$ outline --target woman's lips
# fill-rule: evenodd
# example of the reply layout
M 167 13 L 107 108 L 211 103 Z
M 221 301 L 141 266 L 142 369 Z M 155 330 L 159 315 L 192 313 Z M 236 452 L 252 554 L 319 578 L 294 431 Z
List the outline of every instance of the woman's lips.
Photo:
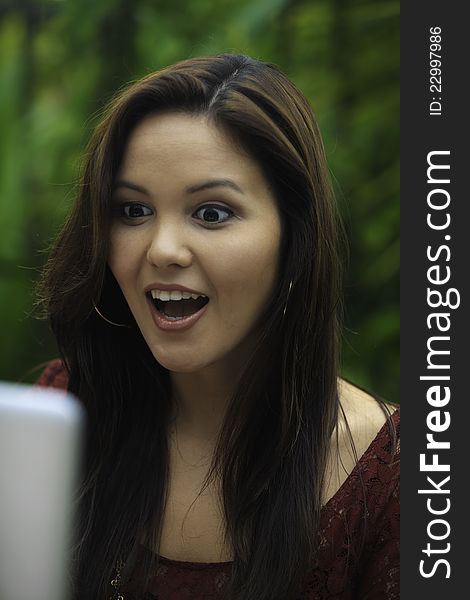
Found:
M 158 328 L 164 331 L 181 331 L 191 328 L 204 314 L 210 302 L 208 302 L 200 309 L 196 312 L 190 315 L 176 319 L 171 319 L 167 317 L 157 309 L 153 301 L 147 296 L 147 300 L 150 306 L 152 317 Z

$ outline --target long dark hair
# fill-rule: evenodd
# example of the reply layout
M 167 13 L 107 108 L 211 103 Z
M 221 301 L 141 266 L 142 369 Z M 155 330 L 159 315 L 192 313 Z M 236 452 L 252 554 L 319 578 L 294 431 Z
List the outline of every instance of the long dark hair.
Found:
M 69 374 L 69 389 L 80 398 L 87 410 L 89 422 L 79 506 L 79 530 L 77 534 L 75 598 L 105 598 L 116 561 L 122 556 L 130 566 L 144 534 L 158 547 L 168 479 L 167 428 L 171 409 L 169 373 L 153 358 L 106 263 L 108 254 L 112 187 L 131 131 L 146 115 L 170 111 L 203 115 L 226 132 L 259 163 L 276 198 L 282 221 L 281 269 L 269 304 L 263 314 L 255 348 L 228 407 L 207 481 L 218 481 L 225 520 L 226 538 L 233 551 L 232 577 L 226 590 L 229 600 L 285 600 L 296 597 L 314 561 L 326 462 L 339 407 L 337 388 L 342 254 L 338 251 L 341 230 L 319 128 L 306 98 L 276 66 L 244 56 L 227 54 L 189 59 L 150 75 L 121 92 L 109 106 L 90 143 L 75 204 L 52 249 L 42 282 L 42 299 Z M 107 317 L 130 327 L 114 327 L 101 320 L 93 309 L 94 302 Z M 144 565 L 144 581 L 156 564 Z

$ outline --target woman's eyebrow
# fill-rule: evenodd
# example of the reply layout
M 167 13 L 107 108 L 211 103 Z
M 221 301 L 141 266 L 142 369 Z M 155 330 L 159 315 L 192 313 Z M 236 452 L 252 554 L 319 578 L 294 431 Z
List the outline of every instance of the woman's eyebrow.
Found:
M 114 191 L 122 187 L 128 188 L 141 193 L 148 195 L 150 195 L 148 191 L 144 188 L 138 185 L 133 183 L 126 180 L 119 180 L 114 184 L 113 188 L 113 192 Z
M 223 178 L 225 179 L 217 179 L 209 180 L 205 182 L 186 187 L 185 191 L 190 194 L 217 187 L 227 187 L 232 189 L 241 194 L 244 194 L 243 190 L 231 179 Z M 126 180 L 117 180 L 113 187 L 113 191 L 123 187 L 148 195 L 151 194 L 143 187 Z
M 225 178 L 226 179 L 213 179 L 202 183 L 187 187 L 186 190 L 187 193 L 194 193 L 205 190 L 210 189 L 217 187 L 227 187 L 232 189 L 236 191 L 241 194 L 244 194 L 243 190 L 236 184 L 233 180 Z

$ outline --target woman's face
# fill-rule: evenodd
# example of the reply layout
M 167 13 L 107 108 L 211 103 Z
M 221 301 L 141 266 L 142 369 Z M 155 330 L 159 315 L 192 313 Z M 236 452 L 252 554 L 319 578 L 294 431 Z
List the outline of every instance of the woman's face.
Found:
M 224 132 L 200 116 L 171 113 L 147 117 L 132 132 L 117 176 L 113 195 L 114 213 L 111 231 L 111 246 L 108 263 L 125 297 L 144 338 L 157 361 L 172 372 L 195 372 L 215 363 L 227 368 L 234 367 L 247 351 L 251 333 L 272 292 L 277 275 L 281 235 L 281 223 L 276 203 L 258 164 L 239 149 Z

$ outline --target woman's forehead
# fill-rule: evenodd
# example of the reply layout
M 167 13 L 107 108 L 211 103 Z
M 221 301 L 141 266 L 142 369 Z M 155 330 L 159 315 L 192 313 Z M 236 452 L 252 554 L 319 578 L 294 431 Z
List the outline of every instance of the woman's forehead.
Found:
M 177 179 L 181 186 L 188 187 L 198 185 L 201 181 L 213 178 L 231 180 L 241 189 L 254 190 L 266 186 L 263 173 L 258 163 L 245 152 L 240 147 L 226 132 L 204 116 L 178 113 L 166 113 L 147 117 L 136 126 L 129 137 L 116 180 L 128 180 L 137 179 L 150 185 L 158 180 L 161 184 Z

